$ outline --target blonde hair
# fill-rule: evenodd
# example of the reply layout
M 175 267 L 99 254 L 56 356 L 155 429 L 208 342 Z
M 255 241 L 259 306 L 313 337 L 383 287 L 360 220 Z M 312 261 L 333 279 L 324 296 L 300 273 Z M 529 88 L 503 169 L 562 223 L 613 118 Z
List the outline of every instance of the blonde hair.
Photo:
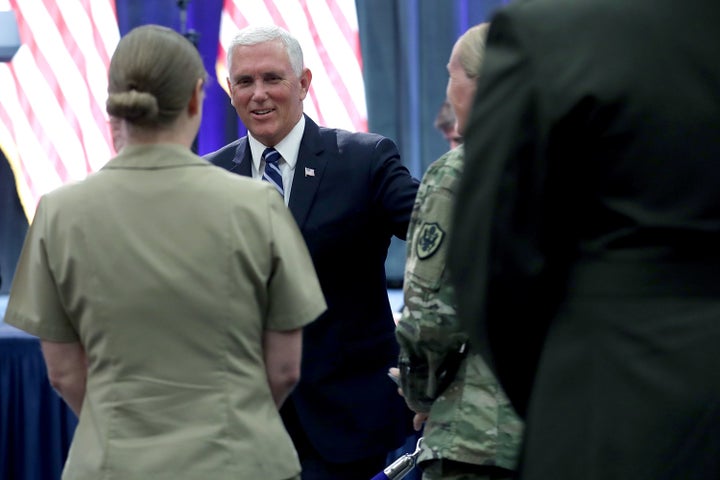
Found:
M 201 57 L 194 45 L 187 39 L 178 33 L 168 28 L 156 25 L 145 25 L 133 29 L 121 39 L 111 59 L 108 77 L 108 97 L 105 108 L 110 116 L 124 119 L 131 124 L 155 127 L 167 126 L 174 121 L 188 104 L 199 79 L 205 80 L 207 76 Z
M 460 36 L 457 42 L 457 58 L 460 64 L 469 78 L 475 78 L 479 76 L 480 70 L 484 55 L 486 38 L 489 27 L 489 23 L 482 23 L 469 28 L 464 34 Z

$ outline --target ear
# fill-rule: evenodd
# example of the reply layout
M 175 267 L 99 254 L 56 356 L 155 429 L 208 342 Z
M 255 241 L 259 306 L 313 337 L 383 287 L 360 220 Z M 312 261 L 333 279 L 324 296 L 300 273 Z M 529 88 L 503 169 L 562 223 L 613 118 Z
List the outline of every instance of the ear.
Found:
M 227 88 L 227 92 L 230 98 L 230 102 L 232 106 L 233 103 L 232 94 L 232 86 L 229 77 L 226 77 Z
M 202 103 L 204 99 L 204 79 L 198 79 L 196 85 L 194 89 L 188 105 L 188 113 L 190 117 L 197 115 L 201 112 Z
M 312 77 L 312 73 L 309 68 L 305 68 L 302 73 L 300 77 L 301 93 L 301 100 L 304 100 L 308 92 L 311 83 Z

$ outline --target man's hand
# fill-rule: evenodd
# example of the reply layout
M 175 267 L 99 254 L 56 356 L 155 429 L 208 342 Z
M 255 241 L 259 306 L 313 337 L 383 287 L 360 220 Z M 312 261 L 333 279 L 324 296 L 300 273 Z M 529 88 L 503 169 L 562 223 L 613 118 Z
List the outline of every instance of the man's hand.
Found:
M 422 429 L 423 425 L 429 416 L 429 413 L 424 413 L 416 412 L 414 417 L 413 420 L 413 426 L 415 430 L 415 431 L 419 431 Z

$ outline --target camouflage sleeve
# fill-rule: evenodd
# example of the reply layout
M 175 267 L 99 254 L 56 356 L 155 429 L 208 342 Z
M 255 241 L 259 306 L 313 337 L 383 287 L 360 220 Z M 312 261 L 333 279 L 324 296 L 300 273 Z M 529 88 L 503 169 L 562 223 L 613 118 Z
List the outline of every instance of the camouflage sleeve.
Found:
M 466 335 L 460 330 L 455 309 L 454 292 L 448 280 L 445 265 L 447 250 L 447 239 L 455 189 L 461 168 L 462 149 L 456 149 L 443 156 L 430 166 L 423 177 L 414 206 L 407 238 L 407 252 L 404 291 L 405 306 L 395 332 L 400 346 L 399 366 L 403 393 L 410 408 L 418 412 L 428 412 L 433 402 L 452 380 L 465 352 Z
M 434 401 L 444 390 L 452 380 L 465 354 L 466 335 L 447 323 L 439 325 L 435 328 L 425 328 L 412 319 L 412 310 L 406 307 L 395 331 L 400 345 L 399 366 L 401 387 L 408 406 L 416 412 L 429 412 Z

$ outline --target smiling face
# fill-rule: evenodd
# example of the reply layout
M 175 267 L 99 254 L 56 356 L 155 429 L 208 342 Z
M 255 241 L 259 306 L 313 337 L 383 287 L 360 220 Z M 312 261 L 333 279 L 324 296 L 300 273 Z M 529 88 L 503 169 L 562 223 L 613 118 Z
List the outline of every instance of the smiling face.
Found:
M 288 54 L 281 40 L 277 39 L 249 46 L 239 45 L 235 47 L 230 57 L 228 85 L 231 101 L 244 125 L 254 137 L 266 146 L 275 146 L 288 134 L 300 119 L 303 111 L 303 105 L 312 77 L 310 70 L 304 68 L 300 76 L 293 71 Z

